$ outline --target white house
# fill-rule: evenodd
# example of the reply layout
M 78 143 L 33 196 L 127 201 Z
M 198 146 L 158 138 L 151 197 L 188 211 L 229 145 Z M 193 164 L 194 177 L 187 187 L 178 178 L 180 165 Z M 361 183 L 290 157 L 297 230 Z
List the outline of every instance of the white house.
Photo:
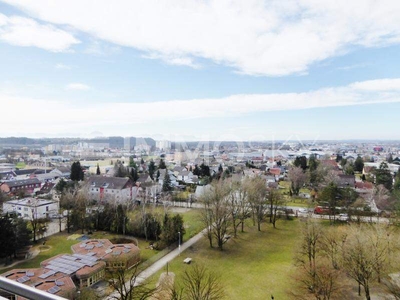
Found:
M 49 217 L 50 214 L 58 213 L 59 209 L 59 202 L 44 199 L 40 199 L 28 197 L 28 198 L 7 201 L 7 202 L 3 203 L 3 212 L 13 213 L 13 212 L 24 219 L 29 220 L 42 218 Z

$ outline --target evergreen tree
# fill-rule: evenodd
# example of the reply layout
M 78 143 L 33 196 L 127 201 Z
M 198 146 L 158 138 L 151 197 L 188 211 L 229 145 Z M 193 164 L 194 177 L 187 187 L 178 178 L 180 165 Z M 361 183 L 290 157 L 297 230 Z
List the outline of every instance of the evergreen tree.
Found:
M 161 241 L 168 245 L 178 241 L 184 235 L 185 231 L 183 219 L 181 215 L 179 214 L 174 215 L 171 219 L 170 215 L 167 212 L 164 216 L 161 237 Z
M 363 170 L 364 166 L 364 162 L 361 156 L 358 156 L 355 161 L 354 164 L 354 171 L 356 172 L 360 172 L 360 174 Z
M 4 216 L 0 216 L 0 229 L 1 227 L 0 236 L 0 258 L 11 258 L 15 251 L 16 236 L 15 234 L 14 227 L 11 220 L 7 215 L 2 215 Z
M 380 184 L 384 185 L 386 189 L 390 191 L 392 188 L 393 183 L 393 179 L 387 164 L 384 162 L 382 162 L 379 167 L 379 168 L 375 170 L 376 182 L 377 185 L 381 185 Z
M 68 184 L 67 183 L 63 178 L 61 178 L 55 187 L 56 191 L 61 194 L 64 192 Z
M 72 163 L 71 168 L 70 179 L 74 181 L 82 181 L 84 178 L 84 174 L 83 170 L 79 161 L 75 161 L 77 162 L 73 162 L 73 165 Z
M 308 166 L 310 178 L 310 182 L 311 184 L 315 184 L 316 183 L 318 179 L 317 168 L 319 164 L 319 163 L 317 160 L 315 155 L 313 154 L 311 154 L 309 159 Z
M 336 161 L 337 163 L 341 161 L 343 158 L 341 154 L 337 154 L 336 157 Z
M 400 191 L 400 167 L 396 174 L 394 186 L 393 187 L 395 191 Z
M 97 164 L 97 166 L 96 175 L 100 175 L 101 174 L 99 164 Z
M 166 165 L 163 159 L 161 159 L 158 167 L 160 169 L 166 169 Z
M 154 161 L 151 161 L 149 165 L 148 171 L 150 176 L 152 180 L 154 180 L 153 176 L 155 172 L 156 168 Z
M 160 172 L 158 169 L 156 175 L 156 180 L 158 181 L 160 176 Z
M 137 172 L 135 168 L 132 167 L 130 171 L 130 175 L 129 176 L 132 181 L 135 182 L 137 181 L 139 177 Z
M 167 192 L 172 190 L 170 177 L 168 173 L 168 171 L 166 171 L 166 173 L 164 177 L 162 189 L 165 192 Z
M 303 170 L 304 172 L 307 168 L 307 158 L 304 156 L 297 156 L 293 164 L 297 167 L 301 167 Z
M 205 165 L 204 162 L 200 165 L 200 173 L 202 177 L 205 176 L 209 177 L 211 176 L 210 174 L 210 170 L 209 166 Z
M 193 171 L 193 175 L 200 176 L 201 176 L 201 171 L 197 164 L 196 163 L 194 170 Z
M 14 255 L 16 258 L 16 251 L 25 247 L 31 244 L 31 232 L 28 228 L 28 223 L 27 221 L 22 219 L 23 218 L 16 218 L 16 220 L 14 220 L 14 227 L 15 241 L 13 247 L 14 245 Z

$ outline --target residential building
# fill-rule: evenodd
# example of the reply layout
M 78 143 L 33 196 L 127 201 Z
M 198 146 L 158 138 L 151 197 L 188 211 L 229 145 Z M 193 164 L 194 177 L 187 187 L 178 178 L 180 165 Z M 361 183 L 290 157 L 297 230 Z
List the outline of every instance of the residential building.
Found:
M 28 197 L 28 198 L 12 200 L 3 203 L 3 212 L 15 213 L 24 219 L 29 220 L 42 218 L 49 217 L 50 214 L 59 212 L 59 202 L 44 199 L 40 199 Z
M 9 181 L 1 183 L 0 188 L 1 191 L 8 194 L 15 195 L 19 193 L 19 192 L 23 192 L 26 194 L 33 194 L 41 189 L 41 183 L 37 178 L 33 178 L 31 179 L 19 180 Z
M 90 176 L 88 180 L 88 190 L 89 196 L 93 199 L 101 202 L 114 200 L 117 201 L 124 201 L 132 199 L 132 192 L 133 182 L 128 178 L 111 177 L 97 176 Z

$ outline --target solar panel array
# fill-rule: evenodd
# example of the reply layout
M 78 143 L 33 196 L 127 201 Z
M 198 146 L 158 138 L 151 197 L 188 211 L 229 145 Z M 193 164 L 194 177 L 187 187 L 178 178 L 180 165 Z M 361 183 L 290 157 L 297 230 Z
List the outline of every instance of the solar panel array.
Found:
M 54 286 L 47 290 L 47 292 L 50 292 L 48 293 L 54 294 L 61 290 L 61 288 L 56 285 L 57 286 Z
M 24 276 L 19 278 L 16 280 L 20 283 L 23 283 L 31 279 L 27 276 Z
M 103 246 L 103 245 L 104 244 L 100 242 L 95 245 L 98 249 L 99 248 Z
M 56 272 L 52 270 L 51 270 L 47 272 L 42 274 L 42 275 L 39 276 L 39 278 L 44 279 L 48 278 L 50 276 L 55 274 Z
M 91 250 L 96 246 L 92 245 L 88 245 L 84 248 L 87 250 Z
M 74 273 L 80 269 L 86 266 L 90 266 L 90 267 L 94 266 L 97 262 L 97 258 L 91 256 L 78 254 L 74 254 L 73 256 L 69 255 L 65 255 L 56 258 L 50 261 L 46 268 L 54 271 L 55 272 L 60 272 L 65 274 L 70 275 Z
M 111 253 L 112 251 L 112 249 L 108 249 L 104 252 L 107 254 Z

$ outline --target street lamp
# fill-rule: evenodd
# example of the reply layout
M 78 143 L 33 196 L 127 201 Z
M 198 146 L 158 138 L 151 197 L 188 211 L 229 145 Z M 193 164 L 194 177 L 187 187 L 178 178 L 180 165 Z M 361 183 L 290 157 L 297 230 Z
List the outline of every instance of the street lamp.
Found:
M 178 244 L 179 254 L 180 256 L 181 248 L 181 233 L 179 230 L 178 235 L 179 239 L 178 240 Z

